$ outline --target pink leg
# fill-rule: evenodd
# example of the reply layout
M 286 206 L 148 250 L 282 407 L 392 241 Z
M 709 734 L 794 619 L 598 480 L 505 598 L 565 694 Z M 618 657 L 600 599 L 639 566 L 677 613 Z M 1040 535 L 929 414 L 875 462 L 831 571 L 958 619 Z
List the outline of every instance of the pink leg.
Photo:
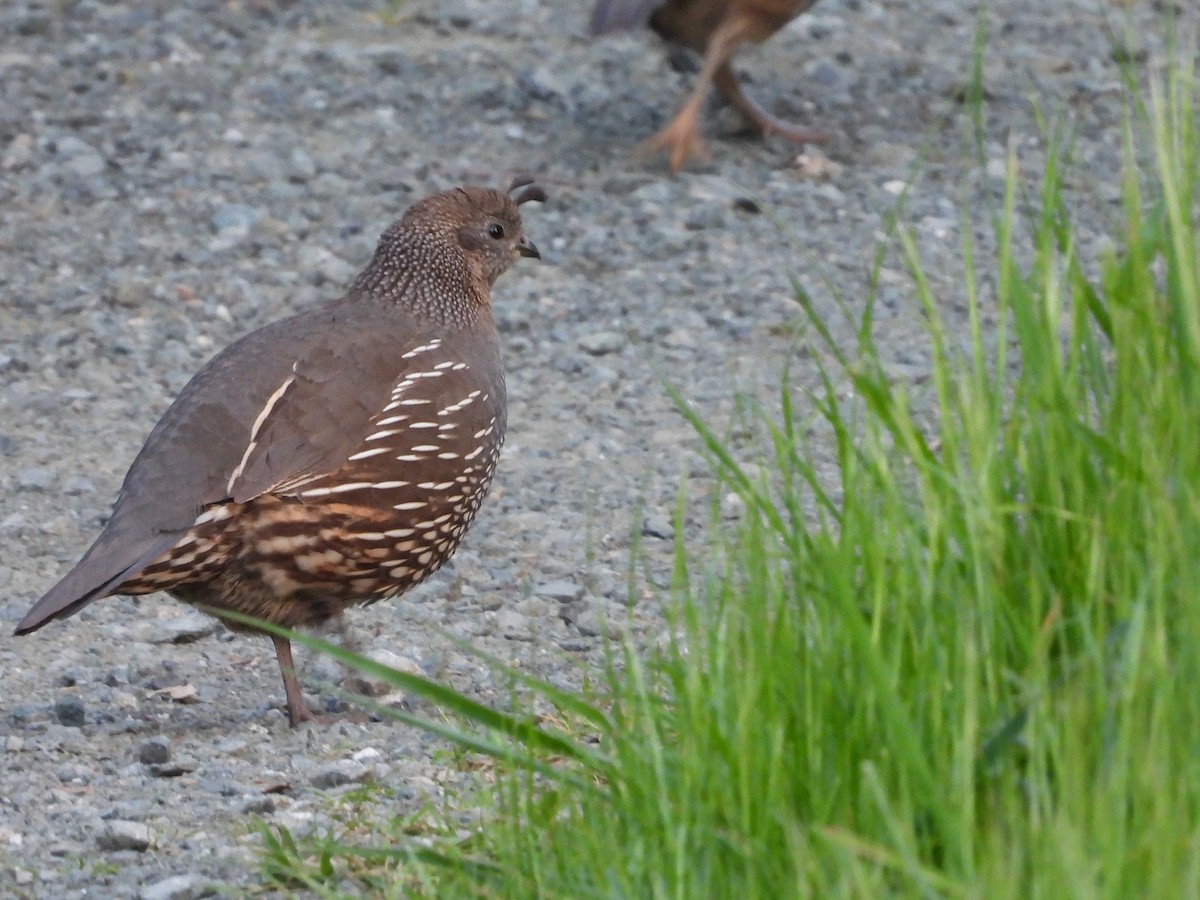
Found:
M 829 135 L 821 129 L 798 126 L 780 119 L 767 112 L 747 96 L 742 89 L 736 74 L 728 62 L 724 62 L 714 74 L 713 80 L 718 89 L 729 99 L 748 121 L 764 134 L 777 134 L 790 141 L 798 143 L 819 143 L 829 140 Z
M 736 16 L 725 21 L 713 32 L 704 55 L 702 67 L 691 94 L 674 119 L 647 144 L 648 151 L 666 151 L 671 171 L 678 171 L 690 156 L 706 156 L 704 143 L 699 131 L 699 117 L 710 86 L 722 68 L 727 68 L 729 59 L 738 46 L 751 37 L 749 22 L 742 16 Z
M 295 671 L 290 643 L 287 639 L 273 634 L 272 638 L 284 683 L 290 724 L 293 728 L 312 718 L 304 700 L 302 690 Z

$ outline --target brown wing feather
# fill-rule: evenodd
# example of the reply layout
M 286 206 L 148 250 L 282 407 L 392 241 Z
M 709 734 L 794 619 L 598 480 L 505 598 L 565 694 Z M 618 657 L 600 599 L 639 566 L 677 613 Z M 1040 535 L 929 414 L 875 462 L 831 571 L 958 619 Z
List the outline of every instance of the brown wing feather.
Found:
M 385 405 L 391 383 L 402 375 L 410 361 L 401 359 L 405 344 L 360 334 L 356 342 L 340 341 L 313 348 L 280 383 L 282 391 L 253 434 L 253 445 L 244 445 L 243 457 L 226 473 L 225 494 L 241 503 L 299 477 L 323 474 L 339 469 L 363 438 L 371 419 Z

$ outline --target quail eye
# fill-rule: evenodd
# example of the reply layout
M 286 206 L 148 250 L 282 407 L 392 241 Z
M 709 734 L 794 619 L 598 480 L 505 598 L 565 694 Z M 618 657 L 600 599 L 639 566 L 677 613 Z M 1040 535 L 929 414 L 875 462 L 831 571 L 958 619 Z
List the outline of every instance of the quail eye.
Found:
M 497 240 L 503 239 L 505 236 L 505 228 L 500 224 L 494 223 L 489 225 L 487 231 L 490 237 Z

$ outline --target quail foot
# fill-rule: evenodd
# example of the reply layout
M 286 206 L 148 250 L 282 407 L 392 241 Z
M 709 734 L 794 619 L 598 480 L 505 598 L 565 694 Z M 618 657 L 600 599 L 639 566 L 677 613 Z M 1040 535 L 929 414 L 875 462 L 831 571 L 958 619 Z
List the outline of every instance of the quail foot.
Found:
M 15 630 L 23 636 L 109 595 L 165 592 L 216 614 L 229 610 L 289 628 L 311 626 L 340 615 L 345 608 L 401 594 L 433 573 L 454 553 L 489 488 L 506 431 L 505 377 L 491 305 L 492 284 L 519 258 L 540 256 L 524 232 L 518 205 L 546 197 L 530 179 L 517 179 L 507 192 L 468 186 L 435 194 L 416 203 L 383 234 L 371 261 L 342 298 L 250 333 L 216 356 L 195 375 L 156 425 L 128 472 L 106 527 L 72 570 L 34 604 Z M 309 718 L 286 638 L 272 636 L 293 726 Z
M 689 158 L 706 155 L 700 131 L 700 116 L 710 85 L 714 85 L 756 129 L 765 134 L 777 134 L 797 142 L 816 142 L 828 139 L 825 132 L 784 122 L 767 112 L 745 94 L 730 61 L 740 47 L 766 40 L 814 4 L 817 0 L 596 0 L 589 29 L 593 35 L 649 24 L 661 37 L 702 54 L 704 61 L 691 93 L 673 120 L 648 143 L 647 150 L 666 152 L 671 170 L 678 171 Z

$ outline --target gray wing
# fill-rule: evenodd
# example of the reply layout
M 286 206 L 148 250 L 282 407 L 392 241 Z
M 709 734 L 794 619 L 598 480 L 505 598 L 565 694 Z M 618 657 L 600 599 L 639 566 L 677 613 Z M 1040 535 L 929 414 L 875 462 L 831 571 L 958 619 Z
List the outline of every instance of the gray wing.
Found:
M 128 472 L 107 527 L 77 565 L 33 607 L 17 627 L 17 634 L 33 631 L 51 619 L 65 617 L 109 592 L 172 546 L 190 529 L 205 506 L 228 499 L 243 501 L 300 475 L 324 473 L 340 467 L 361 439 L 373 413 L 381 409 L 392 383 L 385 370 L 391 366 L 398 377 L 407 364 L 402 358 L 406 335 L 380 333 L 378 322 L 364 323 L 353 306 L 338 304 L 268 325 L 226 348 L 196 374 L 156 425 Z
M 328 472 L 343 463 L 390 389 L 389 369 L 402 373 L 405 335 L 381 332 L 377 316 L 368 321 L 354 306 L 340 304 L 278 322 L 253 333 L 228 348 L 197 373 L 158 423 L 129 471 L 114 510 L 112 527 L 129 523 L 140 530 L 184 534 L 204 507 L 229 498 L 242 503 L 299 474 Z
M 665 0 L 597 0 L 594 6 L 589 26 L 589 35 L 596 36 L 619 30 L 645 26 L 654 12 L 664 4 Z

